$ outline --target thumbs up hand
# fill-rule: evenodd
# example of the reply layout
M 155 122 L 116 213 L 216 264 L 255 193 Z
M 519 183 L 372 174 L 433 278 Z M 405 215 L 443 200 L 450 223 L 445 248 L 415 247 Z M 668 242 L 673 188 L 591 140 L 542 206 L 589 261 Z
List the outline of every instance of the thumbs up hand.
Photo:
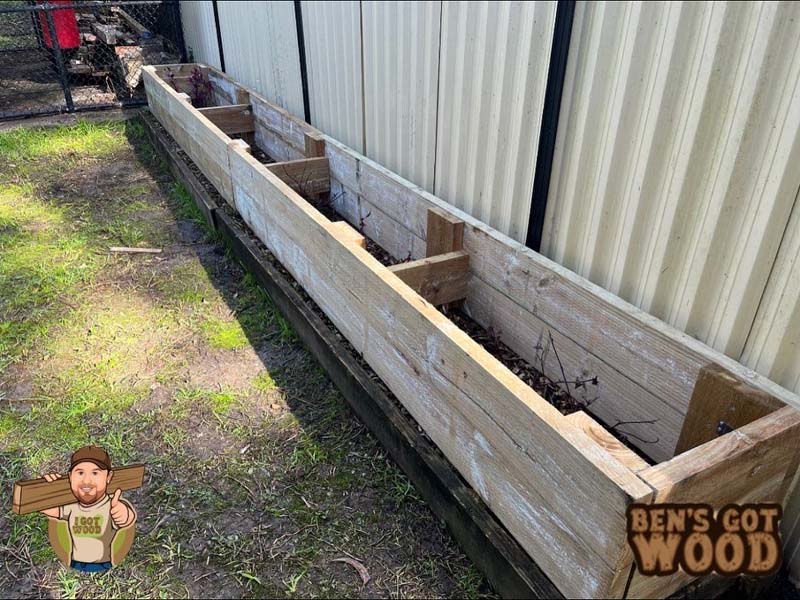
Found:
M 118 488 L 114 494 L 111 501 L 110 514 L 113 521 L 117 528 L 121 528 L 127 526 L 132 519 L 132 512 L 126 504 L 120 500 L 122 490 Z

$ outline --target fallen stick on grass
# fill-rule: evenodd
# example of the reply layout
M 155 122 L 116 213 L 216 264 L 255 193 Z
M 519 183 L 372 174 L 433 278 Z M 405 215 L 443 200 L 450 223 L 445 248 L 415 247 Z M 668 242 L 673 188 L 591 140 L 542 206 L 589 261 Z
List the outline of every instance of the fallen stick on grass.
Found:
M 147 248 L 125 247 L 110 247 L 109 251 L 113 253 L 142 253 L 157 254 L 162 252 L 162 248 Z
M 68 475 L 48 483 L 44 478 L 19 481 L 14 484 L 12 509 L 14 513 L 22 515 L 74 503 L 76 499 L 71 490 Z M 112 495 L 117 489 L 125 491 L 141 487 L 143 483 L 144 471 L 144 465 L 132 465 L 112 469 L 113 476 L 108 485 L 107 492 Z

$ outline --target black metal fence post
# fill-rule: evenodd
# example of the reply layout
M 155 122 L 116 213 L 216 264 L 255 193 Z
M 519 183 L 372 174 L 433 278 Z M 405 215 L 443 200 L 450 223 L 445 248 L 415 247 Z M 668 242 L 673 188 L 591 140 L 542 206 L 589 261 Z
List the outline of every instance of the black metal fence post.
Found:
M 45 12 L 52 47 L 54 51 L 57 64 L 59 79 L 64 93 L 67 110 L 69 112 L 74 112 L 74 105 L 63 56 L 52 14 L 52 5 L 46 4 L 42 7 Z

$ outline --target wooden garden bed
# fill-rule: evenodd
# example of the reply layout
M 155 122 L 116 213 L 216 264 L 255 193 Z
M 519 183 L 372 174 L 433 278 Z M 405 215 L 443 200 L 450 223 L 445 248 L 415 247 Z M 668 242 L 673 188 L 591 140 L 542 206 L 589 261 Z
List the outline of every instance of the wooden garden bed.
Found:
M 625 510 L 631 502 L 705 502 L 720 507 L 731 502 L 783 501 L 797 468 L 800 424 L 798 397 L 461 212 L 306 124 L 211 68 L 192 65 L 145 67 L 144 75 L 150 108 L 155 116 L 257 236 L 308 293 L 563 594 L 577 597 L 667 595 L 691 580 L 681 572 L 669 577 L 642 577 L 636 571 L 626 539 Z M 598 378 L 597 400 L 585 411 L 562 415 L 429 303 L 463 303 L 463 311 L 530 362 L 540 361 L 537 342 L 551 334 L 560 356 L 549 353 L 541 367 L 554 380 Z M 347 222 L 331 222 L 296 192 L 328 198 Z M 399 260 L 413 260 L 388 269 L 365 250 L 366 235 Z M 192 107 L 193 72 L 212 82 L 205 109 Z M 635 453 L 607 431 L 623 421 Z M 278 163 L 264 165 L 250 154 L 255 145 Z M 734 430 L 719 437 L 716 432 L 720 420 Z

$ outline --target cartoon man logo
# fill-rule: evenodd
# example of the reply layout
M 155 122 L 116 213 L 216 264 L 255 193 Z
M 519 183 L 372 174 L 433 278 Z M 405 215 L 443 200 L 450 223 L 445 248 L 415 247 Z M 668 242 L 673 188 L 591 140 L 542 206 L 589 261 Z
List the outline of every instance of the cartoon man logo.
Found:
M 121 497 L 122 490 L 118 486 L 112 496 L 107 492 L 114 476 L 110 458 L 106 451 L 96 446 L 84 446 L 72 455 L 69 473 L 69 487 L 76 501 L 40 511 L 50 518 L 50 539 L 59 557 L 73 568 L 83 572 L 104 572 L 123 559 L 129 550 L 133 540 L 136 513 L 132 505 Z M 49 484 L 63 477 L 54 473 L 45 475 L 44 480 Z M 64 531 L 66 525 L 68 536 Z

